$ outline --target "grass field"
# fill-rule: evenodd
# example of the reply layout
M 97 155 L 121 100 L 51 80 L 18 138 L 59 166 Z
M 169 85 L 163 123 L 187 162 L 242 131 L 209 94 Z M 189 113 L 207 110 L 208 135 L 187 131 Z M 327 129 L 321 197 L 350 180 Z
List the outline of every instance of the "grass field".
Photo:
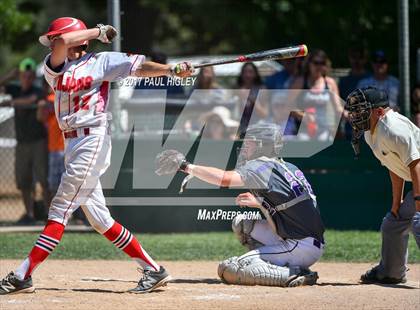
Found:
M 212 233 L 172 234 L 136 234 L 145 249 L 158 260 L 221 260 L 231 256 L 236 256 L 244 253 L 245 249 L 241 246 L 232 233 L 226 232 L 210 232 Z M 354 262 L 373 262 L 378 260 L 380 256 L 380 246 L 381 240 L 379 232 L 353 231 L 338 231 L 328 230 L 326 233 L 327 247 L 321 261 Z M 51 255 L 50 259 L 128 259 L 126 255 L 117 249 L 107 240 L 102 236 L 96 233 L 66 233 L 58 247 Z M 25 257 L 38 237 L 38 233 L 2 233 L 0 237 L 0 259 L 19 259 Z M 420 263 L 420 252 L 411 235 L 409 246 L 409 263 Z

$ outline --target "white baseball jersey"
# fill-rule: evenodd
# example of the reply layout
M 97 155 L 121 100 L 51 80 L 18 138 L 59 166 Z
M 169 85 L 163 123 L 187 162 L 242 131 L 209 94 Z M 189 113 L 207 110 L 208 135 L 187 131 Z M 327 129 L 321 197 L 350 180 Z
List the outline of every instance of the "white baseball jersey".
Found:
M 61 130 L 66 131 L 84 127 L 91 127 L 106 126 L 111 117 L 107 110 L 110 82 L 133 75 L 145 60 L 145 56 L 141 55 L 129 54 L 114 52 L 104 52 L 100 53 L 88 53 L 79 59 L 74 61 L 66 60 L 62 67 L 57 69 L 57 71 L 52 70 L 49 64 L 50 54 L 45 57 L 44 64 L 44 77 L 55 92 L 55 112 Z
M 380 160 L 381 164 L 406 181 L 412 181 L 408 165 L 413 161 L 420 158 L 420 129 L 404 116 L 390 109 L 378 122 L 375 130 L 372 135 L 370 131 L 366 131 L 364 135 L 367 143 L 371 148 L 375 156 Z

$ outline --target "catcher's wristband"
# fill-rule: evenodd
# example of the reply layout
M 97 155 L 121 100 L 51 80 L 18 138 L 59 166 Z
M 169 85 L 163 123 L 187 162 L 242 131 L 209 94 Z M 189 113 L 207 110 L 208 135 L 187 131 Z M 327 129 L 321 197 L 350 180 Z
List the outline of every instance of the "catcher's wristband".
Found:
M 185 170 L 187 170 L 187 166 L 191 164 L 186 160 L 184 159 L 181 163 L 179 169 L 180 170 L 184 172 L 188 172 Z
M 414 200 L 416 201 L 420 201 L 420 195 L 416 195 L 418 196 L 414 196 Z

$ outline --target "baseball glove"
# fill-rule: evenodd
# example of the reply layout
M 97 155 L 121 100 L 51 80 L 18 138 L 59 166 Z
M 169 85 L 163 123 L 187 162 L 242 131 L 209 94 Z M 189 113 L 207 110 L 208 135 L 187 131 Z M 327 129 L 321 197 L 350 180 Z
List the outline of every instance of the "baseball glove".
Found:
M 158 176 L 172 174 L 180 170 L 185 170 L 186 166 L 189 164 L 186 160 L 184 155 L 176 150 L 165 150 L 157 155 L 155 160 L 156 166 L 155 172 Z

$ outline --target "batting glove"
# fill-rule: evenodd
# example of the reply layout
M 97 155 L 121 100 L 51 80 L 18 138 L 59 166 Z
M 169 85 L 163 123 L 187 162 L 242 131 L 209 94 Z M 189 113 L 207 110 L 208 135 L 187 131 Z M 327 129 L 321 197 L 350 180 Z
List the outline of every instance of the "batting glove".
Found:
M 111 43 L 113 40 L 117 35 L 118 34 L 116 29 L 113 26 L 109 25 L 97 24 L 97 26 L 96 26 L 99 30 L 99 34 L 97 38 L 100 41 L 104 43 Z
M 189 62 L 184 62 L 176 64 L 175 65 L 171 67 L 170 72 L 171 76 L 176 76 L 182 78 L 188 77 L 192 75 L 194 73 L 194 69 L 193 65 Z

